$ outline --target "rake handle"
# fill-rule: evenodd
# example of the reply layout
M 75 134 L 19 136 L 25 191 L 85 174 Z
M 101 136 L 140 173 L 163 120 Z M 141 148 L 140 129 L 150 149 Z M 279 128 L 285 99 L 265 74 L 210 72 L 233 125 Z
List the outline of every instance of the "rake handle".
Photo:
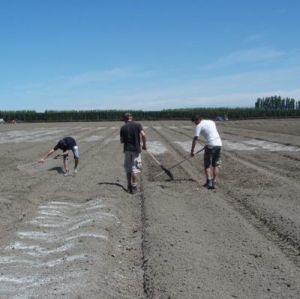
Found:
M 169 170 L 170 170 L 182 163 L 192 157 L 188 157 L 178 163 L 169 168 Z M 153 177 L 153 179 L 165 173 L 164 171 L 162 172 L 161 172 Z
M 39 161 L 35 161 L 37 162 L 34 162 L 22 165 L 17 166 L 17 168 L 23 167 L 35 164 L 39 163 Z M 47 159 L 43 161 L 45 162 L 46 161 L 53 160 L 51 157 L 50 159 Z
M 146 149 L 147 152 L 158 164 L 159 165 L 161 166 L 161 164 L 151 153 L 147 150 Z
M 174 165 L 169 168 L 169 170 L 170 170 L 179 165 L 185 161 L 193 157 L 190 156 L 188 156 L 181 161 Z M 153 177 L 153 179 L 154 179 L 159 176 L 165 173 L 166 172 L 162 172 L 158 174 Z M 204 150 L 205 148 L 204 146 L 202 149 L 198 150 L 195 154 L 195 155 Z

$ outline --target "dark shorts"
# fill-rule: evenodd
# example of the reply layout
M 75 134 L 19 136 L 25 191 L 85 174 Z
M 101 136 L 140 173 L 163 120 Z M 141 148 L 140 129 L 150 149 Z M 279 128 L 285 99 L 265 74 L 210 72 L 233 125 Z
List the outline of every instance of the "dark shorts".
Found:
M 204 166 L 205 168 L 214 167 L 220 167 L 221 165 L 221 151 L 222 147 L 220 146 L 207 146 L 205 147 L 204 156 Z

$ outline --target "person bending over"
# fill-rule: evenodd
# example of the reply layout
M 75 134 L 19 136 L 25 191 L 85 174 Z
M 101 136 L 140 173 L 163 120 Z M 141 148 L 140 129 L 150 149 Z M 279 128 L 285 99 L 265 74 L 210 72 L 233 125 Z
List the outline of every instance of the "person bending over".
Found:
M 43 163 L 46 159 L 49 156 L 54 152 L 59 149 L 63 151 L 62 153 L 54 157 L 54 159 L 56 159 L 61 156 L 63 157 L 63 163 L 64 169 L 65 171 L 64 176 L 68 176 L 69 174 L 68 163 L 69 151 L 72 150 L 74 157 L 75 161 L 74 172 L 75 175 L 77 172 L 77 168 L 79 161 L 79 149 L 78 147 L 75 139 L 71 137 L 66 137 L 58 141 L 54 148 L 49 151 L 44 157 L 39 160 L 39 163 Z

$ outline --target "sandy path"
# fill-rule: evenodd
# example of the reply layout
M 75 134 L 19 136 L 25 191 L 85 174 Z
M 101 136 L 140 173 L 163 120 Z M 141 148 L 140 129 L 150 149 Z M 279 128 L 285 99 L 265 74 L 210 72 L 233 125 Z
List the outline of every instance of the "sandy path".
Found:
M 224 142 L 222 175 L 216 190 L 208 190 L 202 187 L 204 176 L 202 168 L 202 152 L 171 170 L 176 179 L 172 181 L 164 174 L 152 180 L 151 175 L 161 172 L 160 167 L 147 153 L 143 151 L 142 195 L 132 196 L 125 192 L 126 184 L 123 168 L 123 155 L 118 136 L 121 123 L 20 124 L 0 126 L 1 175 L 0 206 L 1 269 L 0 280 L 0 298 L 68 298 L 72 299 L 87 298 L 181 298 L 300 298 L 299 250 L 300 246 L 299 191 L 300 120 L 289 120 L 231 121 L 217 124 Z M 148 149 L 164 166 L 169 167 L 186 158 L 189 151 L 194 128 L 189 121 L 143 122 L 148 138 Z M 60 160 L 16 168 L 21 165 L 37 161 L 62 136 L 75 136 L 78 141 L 82 158 L 79 172 L 76 176 L 62 177 Z

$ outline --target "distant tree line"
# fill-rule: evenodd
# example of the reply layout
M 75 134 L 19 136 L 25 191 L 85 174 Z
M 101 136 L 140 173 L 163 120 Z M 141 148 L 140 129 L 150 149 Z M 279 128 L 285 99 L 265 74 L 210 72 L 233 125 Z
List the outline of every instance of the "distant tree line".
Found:
M 262 98 L 258 98 L 255 104 L 255 108 L 257 109 L 270 110 L 289 110 L 300 109 L 300 101 L 296 101 L 295 99 L 286 97 L 287 98 L 283 98 L 280 96 L 275 96 L 277 95 L 269 97 Z
M 300 117 L 300 102 L 293 99 L 272 96 L 274 97 L 258 98 L 255 104 L 255 108 L 191 108 L 169 109 L 158 111 L 144 111 L 140 110 L 128 111 L 133 114 L 134 120 L 140 121 L 145 120 L 190 120 L 192 115 L 197 113 L 209 119 L 215 119 L 218 117 L 227 118 L 231 120 L 261 118 L 283 118 Z M 44 112 L 36 112 L 35 110 L 3 111 L 0 110 L 0 118 L 3 118 L 7 122 L 77 122 L 100 121 L 122 121 L 123 114 L 128 110 L 70 110 L 61 111 L 51 110 L 47 110 Z

